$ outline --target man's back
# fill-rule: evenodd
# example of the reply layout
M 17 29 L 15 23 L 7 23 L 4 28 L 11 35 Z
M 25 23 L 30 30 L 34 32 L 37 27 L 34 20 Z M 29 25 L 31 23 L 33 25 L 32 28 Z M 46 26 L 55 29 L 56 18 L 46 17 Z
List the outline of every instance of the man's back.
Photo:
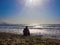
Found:
M 25 36 L 30 36 L 30 32 L 27 26 L 26 27 L 25 29 L 24 27 L 23 34 Z

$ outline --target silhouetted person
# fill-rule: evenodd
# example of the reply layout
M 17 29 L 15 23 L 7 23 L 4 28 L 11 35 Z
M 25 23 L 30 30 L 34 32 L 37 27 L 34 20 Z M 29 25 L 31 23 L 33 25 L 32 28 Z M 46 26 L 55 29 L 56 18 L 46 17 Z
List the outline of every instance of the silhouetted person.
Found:
M 26 26 L 23 31 L 23 35 L 26 36 L 30 36 L 30 32 L 28 28 L 28 26 Z

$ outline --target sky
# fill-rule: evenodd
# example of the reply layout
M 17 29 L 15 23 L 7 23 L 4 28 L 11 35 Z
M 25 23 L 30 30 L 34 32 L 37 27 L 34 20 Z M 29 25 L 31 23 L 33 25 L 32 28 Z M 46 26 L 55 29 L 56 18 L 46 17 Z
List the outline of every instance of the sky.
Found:
M 2 22 L 14 24 L 60 24 L 60 0 L 0 0 L 0 24 Z

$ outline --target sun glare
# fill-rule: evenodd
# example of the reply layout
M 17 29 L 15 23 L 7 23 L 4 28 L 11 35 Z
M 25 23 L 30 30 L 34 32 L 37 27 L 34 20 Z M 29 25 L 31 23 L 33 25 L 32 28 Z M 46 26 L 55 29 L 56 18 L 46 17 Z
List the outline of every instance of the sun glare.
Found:
M 43 0 L 26 0 L 26 6 L 30 7 L 39 6 L 37 5 L 42 5 L 43 4 Z

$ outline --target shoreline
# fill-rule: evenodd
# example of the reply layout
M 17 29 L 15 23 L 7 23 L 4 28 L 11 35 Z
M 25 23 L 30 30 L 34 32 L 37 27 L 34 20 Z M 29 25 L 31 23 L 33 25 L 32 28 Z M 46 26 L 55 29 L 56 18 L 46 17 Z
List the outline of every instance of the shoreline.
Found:
M 10 44 L 10 45 L 14 44 L 12 45 L 51 45 L 49 44 L 54 45 L 58 45 L 56 44 L 60 45 L 60 39 L 54 39 L 41 37 L 33 36 L 24 36 L 20 34 L 18 35 L 19 34 L 9 33 L 4 33 L 0 32 L 0 44 L 6 45 Z

